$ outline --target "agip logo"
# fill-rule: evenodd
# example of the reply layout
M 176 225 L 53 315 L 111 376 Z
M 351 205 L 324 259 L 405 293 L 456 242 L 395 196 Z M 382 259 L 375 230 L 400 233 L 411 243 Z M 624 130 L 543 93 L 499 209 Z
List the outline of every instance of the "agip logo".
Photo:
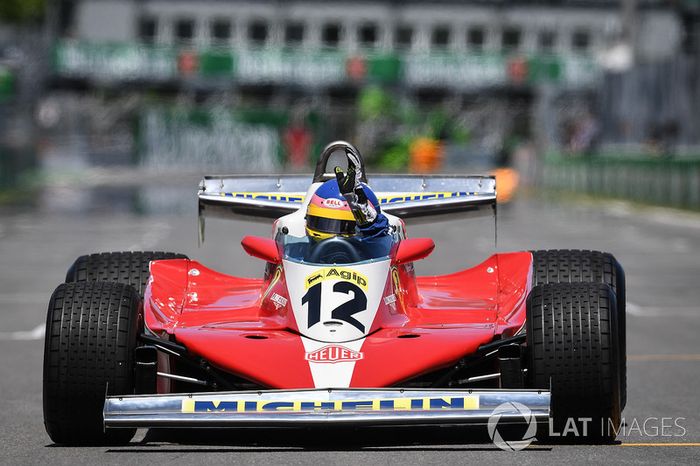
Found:
M 310 274 L 305 279 L 305 289 L 308 289 L 316 284 L 326 280 L 343 280 L 357 284 L 362 289 L 367 290 L 367 277 L 351 269 L 340 267 L 328 267 L 326 268 L 321 268 Z
M 351 350 L 341 345 L 328 345 L 314 351 L 306 353 L 305 358 L 308 361 L 318 363 L 328 363 L 349 362 L 363 359 L 363 353 Z

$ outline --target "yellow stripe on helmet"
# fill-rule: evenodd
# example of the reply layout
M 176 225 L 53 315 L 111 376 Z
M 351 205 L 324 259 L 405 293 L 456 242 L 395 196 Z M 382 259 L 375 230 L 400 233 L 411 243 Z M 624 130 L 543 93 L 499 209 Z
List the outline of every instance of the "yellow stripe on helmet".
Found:
M 307 214 L 311 216 L 315 216 L 325 218 L 340 220 L 355 221 L 355 218 L 350 210 L 342 209 L 336 209 L 326 208 L 310 204 L 308 207 Z

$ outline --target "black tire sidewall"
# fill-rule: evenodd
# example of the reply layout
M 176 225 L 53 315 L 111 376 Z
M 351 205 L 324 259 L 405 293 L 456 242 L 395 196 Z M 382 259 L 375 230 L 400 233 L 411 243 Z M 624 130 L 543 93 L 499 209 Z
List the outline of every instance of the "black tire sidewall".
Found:
M 55 443 L 72 445 L 119 444 L 127 443 L 134 435 L 136 429 L 103 429 L 102 412 L 105 394 L 114 395 L 133 394 L 134 388 L 133 353 L 136 346 L 142 320 L 142 309 L 141 300 L 134 288 L 125 284 L 98 282 L 61 284 L 54 292 L 50 300 L 45 337 L 43 395 L 44 423 L 48 434 Z M 112 319 L 116 319 L 116 325 L 108 325 Z M 77 317 L 81 319 L 79 326 L 75 326 Z M 75 304 L 80 298 L 84 302 L 79 305 Z
M 592 418 L 588 437 L 551 438 L 541 432 L 540 437 L 545 436 L 548 440 L 566 443 L 608 443 L 614 440 L 621 421 L 621 414 L 619 352 L 618 314 L 616 310 L 616 295 L 608 285 L 589 283 L 561 283 L 555 284 L 539 285 L 532 290 L 527 300 L 527 310 L 526 329 L 527 335 L 528 385 L 534 388 L 549 389 L 551 383 L 552 395 L 551 407 L 552 423 L 557 432 L 562 433 L 561 428 L 569 418 Z M 544 307 L 553 303 L 547 303 L 547 293 L 588 292 L 597 288 L 602 294 L 607 292 L 609 324 L 609 359 L 610 383 L 606 386 L 596 385 L 594 378 L 577 380 L 577 383 L 593 395 L 588 399 L 580 397 L 581 390 L 575 390 L 569 393 L 561 389 L 557 382 L 557 377 L 566 377 L 567 372 L 564 362 L 560 362 L 560 368 L 543 366 L 543 352 L 548 341 L 552 341 L 555 346 L 548 351 L 557 351 L 557 344 L 561 352 L 570 349 L 571 342 L 567 342 L 563 335 L 551 334 L 549 340 L 545 332 L 556 332 L 556 326 L 548 327 L 545 316 L 534 315 L 535 298 Z M 600 351 L 600 365 L 606 360 L 602 348 L 598 348 L 596 352 Z M 535 328 L 536 317 L 540 317 L 543 324 L 541 328 Z M 599 315 L 603 308 L 598 308 Z

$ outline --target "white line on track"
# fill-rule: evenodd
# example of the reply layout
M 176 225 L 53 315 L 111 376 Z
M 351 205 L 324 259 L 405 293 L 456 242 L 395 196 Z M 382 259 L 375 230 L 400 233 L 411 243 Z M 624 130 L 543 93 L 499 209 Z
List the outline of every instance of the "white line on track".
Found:
M 31 330 L 27 331 L 0 332 L 0 341 L 23 341 L 40 340 L 44 338 L 45 334 L 45 324 L 41 323 L 35 327 Z
M 47 303 L 51 295 L 50 293 L 0 293 L 0 304 L 5 303 L 35 303 L 39 302 L 43 303 Z
M 646 206 L 644 207 L 635 207 L 631 204 L 623 201 L 617 201 L 607 206 L 606 211 L 610 214 L 619 217 L 639 217 L 641 212 L 642 217 L 651 222 L 656 223 L 673 226 L 700 229 L 700 216 L 695 212 L 684 211 L 670 208 Z
M 626 304 L 626 314 L 637 317 L 662 317 L 675 316 L 700 317 L 700 307 L 677 307 L 679 306 L 671 307 L 648 307 L 639 305 L 628 301 Z

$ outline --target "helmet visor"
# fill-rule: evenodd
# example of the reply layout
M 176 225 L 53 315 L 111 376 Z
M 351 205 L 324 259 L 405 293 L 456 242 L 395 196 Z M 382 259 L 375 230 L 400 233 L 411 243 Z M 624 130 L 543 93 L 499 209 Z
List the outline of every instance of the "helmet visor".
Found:
M 333 219 L 322 217 L 308 215 L 306 221 L 309 229 L 324 233 L 339 235 L 354 235 L 355 233 L 356 221 Z

